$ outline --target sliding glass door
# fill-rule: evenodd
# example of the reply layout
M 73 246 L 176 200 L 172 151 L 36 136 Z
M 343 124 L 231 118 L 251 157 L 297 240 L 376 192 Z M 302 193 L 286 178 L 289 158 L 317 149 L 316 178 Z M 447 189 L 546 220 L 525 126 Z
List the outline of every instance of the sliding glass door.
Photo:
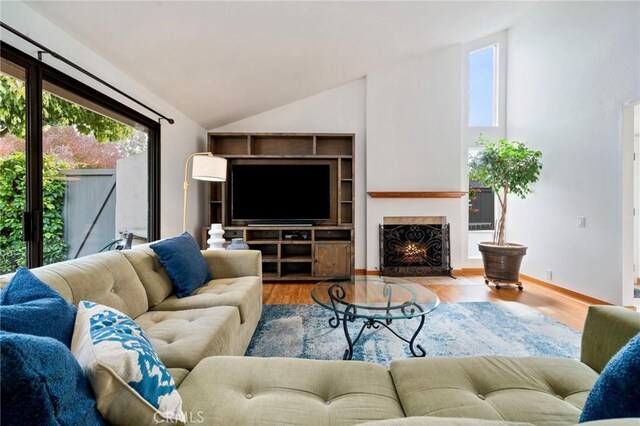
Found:
M 0 188 L 0 274 L 14 271 L 21 266 L 33 267 L 62 261 L 120 247 L 127 242 L 140 243 L 158 238 L 159 228 L 159 124 L 28 56 L 3 45 L 0 84 L 3 105 L 0 109 L 0 166 L 2 170 Z
M 0 108 L 0 259 L 0 274 L 14 271 L 19 267 L 27 265 L 27 246 L 23 236 L 23 213 L 26 209 L 27 178 L 26 167 L 26 145 L 25 141 L 26 123 L 26 73 L 25 68 L 8 60 L 2 59 L 0 63 L 0 86 L 2 101 Z
M 43 192 L 44 264 L 75 258 L 111 249 L 124 242 L 131 233 L 137 243 L 148 240 L 148 141 L 149 129 L 142 125 L 117 114 L 45 80 L 43 95 Z

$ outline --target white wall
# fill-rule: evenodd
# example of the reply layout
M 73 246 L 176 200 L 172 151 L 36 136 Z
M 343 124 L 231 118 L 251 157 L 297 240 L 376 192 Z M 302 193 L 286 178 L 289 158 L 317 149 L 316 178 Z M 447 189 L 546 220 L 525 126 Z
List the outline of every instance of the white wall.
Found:
M 146 179 L 148 171 L 147 151 L 143 153 L 134 155 L 117 160 L 116 171 L 116 188 L 115 229 L 116 233 L 115 237 L 120 237 L 123 232 L 132 233 L 137 236 L 146 236 L 148 233 L 148 187 L 146 183 Z
M 29 36 L 52 50 L 102 78 L 111 84 L 166 115 L 175 119 L 175 125 L 170 125 L 162 121 L 161 138 L 161 236 L 166 237 L 180 233 L 182 229 L 182 187 L 184 162 L 191 153 L 205 148 L 205 130 L 180 112 L 155 95 L 149 90 L 122 72 L 111 63 L 67 33 L 21 2 L 2 2 L 2 21 L 8 25 Z M 52 66 L 154 119 L 152 114 L 99 84 L 48 55 L 44 55 L 43 61 Z M 204 186 L 192 184 L 190 189 L 189 210 L 189 229 L 195 237 L 199 236 L 199 225 L 204 222 L 203 210 L 200 206 L 204 205 Z M 38 49 L 3 29 L 1 35 L 3 41 L 35 57 Z
M 507 124 L 508 139 L 518 139 L 543 152 L 543 172 L 533 194 L 526 200 L 512 199 L 508 224 L 509 240 L 529 245 L 529 250 L 522 266 L 521 272 L 545 280 L 545 269 L 553 270 L 553 283 L 615 304 L 628 303 L 628 296 L 622 292 L 622 172 L 621 163 L 622 141 L 622 107 L 625 102 L 640 98 L 639 62 L 640 38 L 640 3 L 542 2 L 535 7 L 509 30 Z M 577 216 L 586 216 L 586 228 L 576 227 Z
M 461 268 L 466 258 L 466 231 L 462 213 L 466 207 L 466 199 L 371 199 L 365 191 L 466 191 L 467 182 L 463 167 L 466 156 L 462 149 L 462 45 L 457 45 L 427 53 L 424 55 L 369 74 L 364 78 L 282 107 L 212 130 L 219 132 L 227 131 L 246 132 L 356 132 L 356 232 L 356 268 L 373 270 L 379 267 L 379 226 L 384 216 L 447 216 L 451 226 L 453 268 Z
M 365 244 L 366 240 L 365 225 L 365 147 L 366 133 L 365 122 L 366 82 L 365 77 L 310 97 L 242 120 L 213 130 L 217 132 L 248 132 L 355 133 L 355 191 L 354 195 L 355 209 L 355 268 L 360 269 L 365 267 Z
M 462 46 L 457 45 L 440 49 L 369 74 L 367 78 L 367 191 L 465 191 L 466 181 L 463 177 L 462 132 Z M 384 216 L 446 216 L 451 225 L 452 266 L 460 269 L 466 256 L 466 243 L 462 243 L 466 235 L 462 221 L 462 211 L 467 199 L 367 199 L 367 269 L 372 270 L 379 267 L 378 238 L 378 227 Z

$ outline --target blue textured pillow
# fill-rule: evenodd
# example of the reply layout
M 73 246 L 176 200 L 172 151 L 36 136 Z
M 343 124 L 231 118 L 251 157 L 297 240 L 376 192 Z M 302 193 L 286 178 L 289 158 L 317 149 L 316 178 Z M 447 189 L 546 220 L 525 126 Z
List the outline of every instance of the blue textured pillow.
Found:
M 580 423 L 591 421 L 617 418 L 640 417 L 640 332 L 617 353 L 611 359 L 606 365 L 587 398 L 580 419 Z
M 207 264 L 194 238 L 189 233 L 185 232 L 179 236 L 160 241 L 150 245 L 166 270 L 173 283 L 176 295 L 179 298 L 191 295 L 195 289 L 201 286 L 212 279 L 211 273 Z
M 70 347 L 75 322 L 76 308 L 63 299 L 61 295 L 40 280 L 29 270 L 21 267 L 4 289 L 0 293 L 0 329 L 5 331 L 54 338 Z
M 16 425 L 99 425 L 105 424 L 96 408 L 96 401 L 89 384 L 78 363 L 68 348 L 56 339 L 14 333 L 0 332 L 1 371 L 0 390 L 2 396 L 1 401 L 0 422 L 3 426 Z

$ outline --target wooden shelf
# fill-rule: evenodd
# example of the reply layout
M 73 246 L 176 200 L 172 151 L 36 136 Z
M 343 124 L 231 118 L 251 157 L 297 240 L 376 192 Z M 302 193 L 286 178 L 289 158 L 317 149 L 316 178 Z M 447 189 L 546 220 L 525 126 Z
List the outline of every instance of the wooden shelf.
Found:
M 467 192 L 445 191 L 377 191 L 368 192 L 368 195 L 373 198 L 460 198 L 467 194 Z
M 354 201 L 355 185 L 354 133 L 263 133 L 211 132 L 207 136 L 209 151 L 217 156 L 228 158 L 228 182 L 208 184 L 207 223 L 222 223 L 225 230 L 225 239 L 243 237 L 251 249 L 262 251 L 263 279 L 275 281 L 317 280 L 330 276 L 334 269 L 339 268 L 335 276 L 351 275 L 354 268 L 354 229 L 355 205 Z M 242 164 L 299 164 L 303 165 L 326 164 L 330 169 L 331 189 L 330 194 L 331 200 L 330 217 L 313 226 L 248 226 L 247 222 L 240 220 L 232 221 L 231 208 L 230 175 L 234 165 Z M 206 232 L 209 228 L 203 228 L 203 244 L 206 245 Z

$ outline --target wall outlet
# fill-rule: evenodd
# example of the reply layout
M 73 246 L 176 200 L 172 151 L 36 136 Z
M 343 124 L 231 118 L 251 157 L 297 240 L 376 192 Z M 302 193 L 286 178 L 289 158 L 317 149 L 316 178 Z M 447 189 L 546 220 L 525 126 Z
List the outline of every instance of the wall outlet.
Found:
M 583 216 L 578 216 L 577 219 L 577 226 L 580 228 L 585 228 L 586 226 L 586 218 Z
M 545 271 L 545 276 L 547 280 L 552 280 L 552 270 L 549 269 Z

